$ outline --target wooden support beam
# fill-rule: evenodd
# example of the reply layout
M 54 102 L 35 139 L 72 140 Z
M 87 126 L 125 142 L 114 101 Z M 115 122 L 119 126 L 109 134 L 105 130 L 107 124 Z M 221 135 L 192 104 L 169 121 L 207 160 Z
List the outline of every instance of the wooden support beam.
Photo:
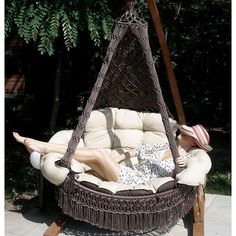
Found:
M 41 171 L 39 173 L 39 199 L 40 211 L 42 212 L 46 212 L 46 208 L 45 193 L 45 181 Z
M 60 232 L 64 229 L 66 222 L 68 222 L 69 218 L 69 217 L 63 214 L 62 214 L 58 216 L 49 227 L 44 233 L 43 236 L 58 236 Z
M 174 102 L 178 118 L 179 124 L 186 124 L 186 120 L 177 84 L 175 76 L 171 62 L 170 54 L 164 34 L 160 17 L 155 1 L 156 0 L 147 0 L 150 11 L 159 42 L 161 49 L 164 63 L 166 68 L 167 74 L 169 81 Z M 205 196 L 204 191 L 202 185 L 198 185 L 196 200 L 192 210 L 193 210 L 193 236 L 204 236 L 204 218 Z
M 204 236 L 204 217 L 205 199 L 205 194 L 202 185 L 199 185 L 197 190 L 197 194 L 195 203 L 193 207 L 193 236 Z
M 168 78 L 170 85 L 171 91 L 175 105 L 176 110 L 179 124 L 186 124 L 186 121 L 184 112 L 177 84 L 176 80 L 171 61 L 170 53 L 167 44 L 164 34 L 163 28 L 161 22 L 159 13 L 156 5 L 155 0 L 147 0 L 150 11 L 159 42 L 161 48 L 163 59 L 166 69 Z

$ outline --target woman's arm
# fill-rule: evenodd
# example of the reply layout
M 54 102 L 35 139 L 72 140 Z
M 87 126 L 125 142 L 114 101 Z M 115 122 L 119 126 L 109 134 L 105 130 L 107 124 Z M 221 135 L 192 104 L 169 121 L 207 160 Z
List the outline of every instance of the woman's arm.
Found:
M 192 156 L 190 153 L 186 152 L 183 148 L 179 148 L 178 151 L 179 151 L 179 155 L 180 155 L 176 160 L 177 165 L 180 167 L 185 167 L 187 162 L 187 159 L 191 158 Z M 172 155 L 171 150 L 169 149 L 165 151 L 161 156 L 161 161 L 171 158 L 173 158 Z
M 123 161 L 127 160 L 135 156 L 136 154 L 136 149 L 132 149 L 128 151 L 120 155 L 120 156 L 116 158 L 117 163 L 119 163 Z

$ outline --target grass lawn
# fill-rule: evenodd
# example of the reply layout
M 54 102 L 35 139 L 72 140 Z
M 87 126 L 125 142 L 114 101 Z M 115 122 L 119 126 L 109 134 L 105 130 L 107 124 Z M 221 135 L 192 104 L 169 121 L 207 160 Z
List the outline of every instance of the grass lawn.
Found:
M 227 195 L 231 195 L 231 172 L 229 171 L 213 171 L 208 174 L 207 183 L 206 182 L 205 192 L 207 193 L 214 194 Z
M 207 176 L 207 180 L 205 190 L 206 193 L 217 194 L 227 195 L 231 195 L 231 136 L 229 133 L 225 133 L 221 131 L 210 132 L 211 140 L 211 144 L 213 148 L 213 150 L 208 154 L 211 158 L 212 162 L 212 167 L 210 171 Z

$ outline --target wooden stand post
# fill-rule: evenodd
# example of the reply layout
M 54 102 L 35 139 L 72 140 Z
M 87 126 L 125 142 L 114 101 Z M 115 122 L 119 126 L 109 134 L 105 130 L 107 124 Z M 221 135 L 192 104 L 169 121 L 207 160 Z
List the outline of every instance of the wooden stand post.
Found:
M 204 217 L 205 199 L 205 194 L 202 185 L 199 185 L 197 191 L 196 201 L 193 207 L 193 236 L 204 236 Z
M 39 199 L 40 211 L 42 212 L 46 212 L 46 208 L 45 193 L 45 183 L 44 178 L 41 171 L 40 170 L 39 177 Z
M 58 216 L 45 232 L 44 232 L 43 236 L 58 236 L 60 232 L 64 229 L 66 223 L 69 219 L 69 217 L 63 214 L 62 214 Z
M 165 64 L 169 82 L 170 83 L 171 91 L 175 105 L 176 110 L 178 118 L 179 124 L 186 124 L 186 120 L 178 88 L 176 80 L 171 62 L 170 53 L 165 39 L 163 30 L 159 13 L 156 5 L 155 0 L 147 0 L 150 11 L 154 25 L 157 35 L 162 52 L 163 60 Z M 193 208 L 193 236 L 204 236 L 204 214 L 205 200 L 205 196 L 202 185 L 200 185 L 197 192 L 196 201 Z
M 164 34 L 161 22 L 159 13 L 156 5 L 155 0 L 147 0 L 150 11 L 159 42 L 161 48 L 163 60 L 165 65 L 168 78 L 170 85 L 171 91 L 175 105 L 176 110 L 178 118 L 179 124 L 186 124 L 186 121 L 184 112 L 181 99 L 178 88 L 176 80 L 171 61 L 170 54 Z

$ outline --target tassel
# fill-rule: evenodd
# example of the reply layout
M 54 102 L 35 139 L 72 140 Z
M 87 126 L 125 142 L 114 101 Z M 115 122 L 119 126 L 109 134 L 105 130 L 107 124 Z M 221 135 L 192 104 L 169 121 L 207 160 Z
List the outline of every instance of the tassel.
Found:
M 67 214 L 75 219 L 85 221 L 96 226 L 117 231 L 127 232 L 130 231 L 139 231 L 146 232 L 155 229 L 166 229 L 180 218 L 181 218 L 190 211 L 194 203 L 195 197 L 195 190 L 176 189 L 166 192 L 142 198 L 138 197 L 134 197 L 130 198 L 112 195 L 112 197 L 107 194 L 97 193 L 81 186 L 78 182 L 68 178 L 60 187 L 57 195 L 58 201 L 58 205 L 62 208 L 64 213 Z

